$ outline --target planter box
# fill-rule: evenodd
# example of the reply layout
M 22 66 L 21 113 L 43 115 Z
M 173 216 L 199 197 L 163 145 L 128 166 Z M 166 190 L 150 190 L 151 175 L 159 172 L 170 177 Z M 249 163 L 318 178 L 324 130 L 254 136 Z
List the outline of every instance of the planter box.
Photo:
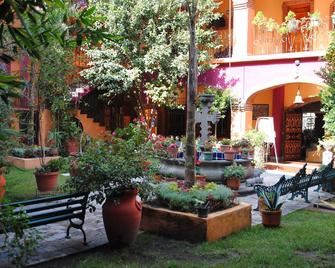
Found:
M 11 156 L 7 156 L 6 159 L 8 162 L 15 166 L 19 168 L 26 169 L 31 169 L 40 168 L 41 166 L 42 158 L 22 158 Z M 55 156 L 51 157 L 44 157 L 45 163 L 47 163 L 51 160 L 60 158 L 58 157 L 60 156 Z
M 194 243 L 208 241 L 214 241 L 251 226 L 251 205 L 246 203 L 242 203 L 232 208 L 221 211 L 210 213 L 207 218 L 199 218 L 196 214 L 173 211 L 168 209 L 154 207 L 144 204 L 142 212 L 142 217 L 140 229 L 144 231 L 170 237 L 179 240 L 185 240 Z

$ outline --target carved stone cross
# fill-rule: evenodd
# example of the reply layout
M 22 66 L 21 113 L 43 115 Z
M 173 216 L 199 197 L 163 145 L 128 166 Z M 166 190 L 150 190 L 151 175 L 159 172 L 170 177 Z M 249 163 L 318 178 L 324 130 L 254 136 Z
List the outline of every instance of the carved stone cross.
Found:
M 210 134 L 211 126 L 208 122 L 213 122 L 211 123 L 215 124 L 218 122 L 220 118 L 220 114 L 216 112 L 211 113 L 210 110 L 213 99 L 214 96 L 210 95 L 202 95 L 201 97 L 200 95 L 201 107 L 201 111 L 196 111 L 195 122 L 197 123 L 195 124 L 200 123 L 200 130 L 201 138 L 200 136 L 201 145 L 203 145 L 208 138 L 209 134 Z

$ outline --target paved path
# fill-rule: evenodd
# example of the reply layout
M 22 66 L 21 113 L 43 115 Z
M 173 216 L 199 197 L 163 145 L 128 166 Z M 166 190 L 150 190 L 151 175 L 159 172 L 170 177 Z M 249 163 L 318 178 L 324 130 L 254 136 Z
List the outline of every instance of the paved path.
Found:
M 67 255 L 81 252 L 89 250 L 98 246 L 104 245 L 108 242 L 105 233 L 100 208 L 94 213 L 87 212 L 84 228 L 87 235 L 88 246 L 82 245 L 82 235 L 81 230 L 71 229 L 71 239 L 65 239 L 65 232 L 68 225 L 67 221 L 62 222 L 39 227 L 36 228 L 40 231 L 44 238 L 39 244 L 38 248 L 35 255 L 29 259 L 28 264 L 35 264 L 48 261 L 54 259 L 63 257 Z M 283 207 L 283 214 L 285 215 L 299 209 L 309 206 L 303 199 L 297 197 L 294 201 L 287 200 L 290 195 L 281 197 L 286 201 Z M 277 182 L 282 173 L 274 172 L 267 172 L 262 175 L 264 178 L 264 184 L 271 185 Z M 333 196 L 327 193 L 321 192 L 322 193 L 314 192 L 315 188 L 311 188 L 309 192 L 309 197 L 311 202 L 316 202 L 320 196 L 321 199 L 326 199 Z M 237 200 L 252 204 L 253 208 L 256 208 L 258 200 L 256 194 L 240 197 Z M 8 262 L 7 256 L 5 252 L 0 252 L 0 267 L 3 268 L 11 267 Z M 261 223 L 261 218 L 258 211 L 252 211 L 252 223 L 253 225 Z

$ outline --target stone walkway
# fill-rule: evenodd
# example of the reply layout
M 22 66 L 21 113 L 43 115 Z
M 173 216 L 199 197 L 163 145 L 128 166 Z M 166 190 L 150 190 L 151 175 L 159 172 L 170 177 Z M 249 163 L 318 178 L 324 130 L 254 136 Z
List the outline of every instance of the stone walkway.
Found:
M 29 259 L 28 264 L 31 265 L 48 261 L 54 259 L 63 257 L 67 255 L 86 251 L 105 244 L 108 242 L 105 233 L 101 213 L 101 208 L 97 208 L 96 212 L 92 213 L 87 212 L 84 228 L 87 235 L 88 246 L 82 245 L 83 237 L 81 231 L 71 228 L 71 239 L 65 239 L 65 232 L 68 225 L 67 221 L 62 222 L 39 227 L 35 228 L 38 229 L 44 238 L 40 242 L 35 255 Z M 310 205 L 300 198 L 297 198 L 292 201 L 287 199 L 291 196 L 287 195 L 282 197 L 285 203 L 283 207 L 283 214 L 285 215 L 299 209 L 305 208 Z M 272 185 L 284 174 L 270 171 L 263 174 L 264 180 L 264 184 L 268 185 Z M 311 202 L 315 202 L 320 198 L 324 200 L 334 195 L 323 192 L 314 192 L 314 188 L 309 189 L 309 198 Z M 237 198 L 239 201 L 252 204 L 253 208 L 257 207 L 258 198 L 256 194 L 245 196 Z M 4 252 L 0 252 L 0 267 L 5 268 L 12 267 L 8 262 L 7 254 Z M 261 218 L 258 211 L 252 211 L 252 223 L 253 225 L 261 223 Z

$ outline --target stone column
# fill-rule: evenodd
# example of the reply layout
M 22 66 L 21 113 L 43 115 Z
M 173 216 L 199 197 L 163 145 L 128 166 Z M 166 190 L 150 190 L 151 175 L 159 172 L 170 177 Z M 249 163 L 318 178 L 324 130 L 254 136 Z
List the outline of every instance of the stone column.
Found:
M 252 23 L 252 20 L 255 15 L 254 0 L 233 0 L 233 57 L 240 57 L 250 55 L 253 51 L 254 27 Z

